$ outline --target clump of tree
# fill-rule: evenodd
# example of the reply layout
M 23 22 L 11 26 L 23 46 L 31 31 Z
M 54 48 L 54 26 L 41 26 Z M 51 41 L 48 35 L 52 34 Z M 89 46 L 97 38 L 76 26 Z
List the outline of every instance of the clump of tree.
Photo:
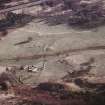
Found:
M 0 9 L 3 9 L 5 7 L 5 3 L 8 3 L 13 1 L 11 0 L 0 0 Z
M 43 12 L 40 12 L 40 16 L 42 16 L 42 18 L 46 20 L 46 22 L 50 23 L 54 23 L 55 21 L 55 24 L 67 23 L 67 24 L 71 25 L 90 27 L 95 27 L 101 25 L 105 23 L 105 4 L 104 0 L 40 0 L 43 1 L 39 4 L 44 8 Z
M 101 25 L 103 25 L 105 22 L 105 1 L 103 0 L 29 0 L 29 4 L 30 2 L 32 3 L 33 1 L 34 5 L 33 3 L 34 6 L 39 5 L 42 7 L 42 10 L 39 10 L 38 14 L 36 15 L 39 19 L 40 18 L 50 25 L 65 24 L 65 23 L 70 25 L 72 26 L 87 27 L 85 28 L 90 27 L 95 27 Z M 4 6 L 8 2 L 12 2 L 15 0 L 0 0 L 0 8 L 8 8 Z M 17 0 L 15 1 L 19 2 Z M 34 3 L 36 2 L 36 4 Z M 22 5 L 24 5 L 23 3 Z

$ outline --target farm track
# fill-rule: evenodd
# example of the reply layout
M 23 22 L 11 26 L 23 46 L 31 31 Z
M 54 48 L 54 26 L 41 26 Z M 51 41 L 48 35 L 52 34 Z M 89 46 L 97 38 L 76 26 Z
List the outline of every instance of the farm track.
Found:
M 97 50 L 104 50 L 105 48 L 105 46 L 90 46 L 92 47 L 88 47 L 79 49 L 70 49 L 62 51 L 55 52 L 53 53 L 49 53 L 37 54 L 33 55 L 35 54 L 29 56 L 25 55 L 26 56 L 19 56 L 9 59 L 1 59 L 0 62 L 5 61 L 9 61 L 13 60 L 14 61 L 27 60 L 37 59 L 51 57 L 56 57 L 57 56 L 66 54 L 79 52 L 83 51 L 87 51 L 94 50 L 92 51 Z

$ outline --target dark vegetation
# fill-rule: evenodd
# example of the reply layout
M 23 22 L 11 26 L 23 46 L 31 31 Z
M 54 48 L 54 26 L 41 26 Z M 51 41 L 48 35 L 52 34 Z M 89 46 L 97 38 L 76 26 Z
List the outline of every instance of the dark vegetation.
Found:
M 32 21 L 33 18 L 34 20 L 34 16 L 22 14 L 17 14 L 10 12 L 8 13 L 4 16 L 6 17 L 1 20 L 0 21 L 0 30 L 1 34 L 0 35 L 1 37 L 5 37 L 8 33 L 8 30 L 13 29 L 14 29 L 25 26 L 27 24 Z
M 102 25 L 104 25 L 105 23 L 105 7 L 104 0 L 57 0 L 59 1 L 52 0 L 48 0 L 43 2 L 42 2 L 41 6 L 45 9 L 51 8 L 51 10 L 47 12 L 43 12 L 43 15 L 42 20 L 43 20 L 50 25 L 64 24 L 68 24 L 70 26 L 75 26 L 87 28 L 91 28 L 96 27 Z
M 95 92 L 97 91 L 91 92 L 73 92 L 70 90 L 69 89 L 66 85 L 57 83 L 52 83 L 48 82 L 46 83 L 42 83 L 38 85 L 38 86 L 34 88 L 28 85 L 22 85 L 14 87 L 13 88 L 16 96 L 19 96 L 17 97 L 11 98 L 5 101 L 5 103 L 1 105 L 12 105 L 10 104 L 15 105 L 104 105 L 105 103 L 105 92 Z M 45 89 L 46 87 L 46 91 Z
M 19 14 L 12 13 L 12 11 L 10 11 L 6 13 L 4 13 L 4 18 L 0 20 L 0 30 L 3 34 L 5 37 L 5 33 L 6 35 L 8 29 L 12 27 L 13 28 L 15 28 L 23 26 L 30 22 L 33 18 L 37 17 L 38 18 L 40 18 L 40 21 L 44 21 L 46 24 L 50 25 L 67 24 L 69 26 L 81 28 L 93 28 L 104 25 L 105 23 L 105 5 L 104 0 L 34 0 L 30 0 L 30 2 L 40 2 L 36 5 L 40 5 L 42 8 L 43 9 L 39 11 L 39 14 L 35 14 L 35 17 L 34 17 L 33 16 L 29 14 L 27 15 L 23 13 Z M 16 1 L 18 4 L 18 1 L 16 0 L 1 0 L 0 3 L 0 7 L 2 11 L 4 9 L 1 7 L 8 8 L 5 4 L 9 3 L 13 3 L 11 2 Z M 10 8 L 12 8 L 11 6 Z M 48 10 L 49 9 L 51 10 Z
M 6 8 L 5 7 L 5 3 L 8 3 L 12 1 L 13 0 L 0 0 L 0 9 Z
M 23 26 L 32 20 L 34 18 L 32 16 L 23 14 L 15 14 L 11 12 L 10 12 L 6 14 L 6 18 L 5 18 L 1 20 L 0 21 L 0 30 L 1 30 L 8 28 L 12 28 L 10 27 L 14 28 L 12 27 L 16 28 L 14 27 L 19 27 Z
M 76 91 L 71 91 L 69 85 L 68 85 L 65 83 L 47 82 L 41 83 L 36 86 L 28 85 L 19 83 L 19 82 L 15 76 L 10 73 L 3 73 L 0 77 L 0 95 L 10 93 L 15 95 L 13 98 L 9 97 L 5 99 L 1 100 L 1 97 L 0 100 L 0 105 L 104 105 L 105 103 L 105 86 L 104 84 L 98 88 L 97 85 L 95 90 L 88 91 L 90 90 Z
M 32 21 L 32 19 L 36 18 L 35 17 L 30 15 L 29 13 L 29 15 L 27 14 L 22 13 L 18 14 L 11 12 L 13 11 L 7 11 L 9 12 L 0 13 L 0 37 L 4 37 L 5 36 L 8 34 L 8 30 L 11 29 L 15 29 L 16 28 L 25 26 L 26 24 Z M 0 10 L 2 10 L 6 8 L 8 8 L 8 4 L 6 7 L 6 4 L 11 3 L 11 5 L 13 1 L 14 3 L 14 1 L 18 3 L 19 1 L 23 1 L 21 0 L 16 1 L 18 0 L 0 0 Z M 9 8 L 12 8 L 10 4 Z M 15 5 L 20 5 L 18 4 L 17 4 Z
M 43 21 L 49 25 L 51 25 L 66 24 L 73 27 L 88 28 L 92 28 L 100 26 L 105 24 L 105 4 L 104 0 L 30 0 L 30 2 L 38 2 L 40 3 L 36 5 L 40 5 L 43 8 L 36 17 L 40 18 L 42 22 Z M 12 24 L 16 21 L 16 19 L 20 18 L 20 15 L 21 15 L 21 19 L 22 18 L 24 18 L 24 14 L 23 14 L 18 15 L 14 14 L 10 12 L 9 13 L 9 20 L 5 21 L 8 22 Z M 12 3 L 14 0 L 2 0 L 0 1 L 0 5 L 1 9 L 3 4 L 6 8 L 5 4 L 8 2 Z M 5 20 L 1 20 L 1 21 L 0 23 L 1 23 L 0 29 L 6 24 L 1 24 L 2 21 L 4 23 Z M 26 23 L 27 23 L 27 21 L 23 22 Z M 8 14 L 7 17 L 8 18 Z M 11 19 L 12 17 L 12 21 Z M 22 22 L 21 24 L 23 24 Z M 16 1 L 18 0 L 15 0 Z M 51 10 L 48 10 L 49 9 Z

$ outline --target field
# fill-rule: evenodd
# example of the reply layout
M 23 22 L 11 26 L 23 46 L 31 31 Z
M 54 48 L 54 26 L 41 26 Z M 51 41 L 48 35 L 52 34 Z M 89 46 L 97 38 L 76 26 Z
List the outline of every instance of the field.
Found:
M 32 0 L 21 0 L 3 1 L 1 0 L 0 8 L 0 71 L 0 105 L 101 105 L 105 105 L 105 40 L 104 9 L 104 0 L 93 0 L 93 2 L 84 0 L 67 0 L 67 4 L 70 1 L 71 7 L 65 6 L 66 4 L 66 0 L 59 0 L 56 2 L 53 0 L 44 1 Z M 88 13 L 84 13 L 84 10 L 88 10 Z M 78 9 L 81 10 L 78 15 Z M 71 6 L 79 6 L 74 8 Z M 89 19 L 87 16 L 89 13 Z

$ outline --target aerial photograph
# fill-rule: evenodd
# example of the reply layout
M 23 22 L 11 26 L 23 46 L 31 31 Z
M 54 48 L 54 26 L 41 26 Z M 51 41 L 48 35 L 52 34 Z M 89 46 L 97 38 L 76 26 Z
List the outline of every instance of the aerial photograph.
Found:
M 105 105 L 105 38 L 105 0 L 0 0 L 0 105 Z

